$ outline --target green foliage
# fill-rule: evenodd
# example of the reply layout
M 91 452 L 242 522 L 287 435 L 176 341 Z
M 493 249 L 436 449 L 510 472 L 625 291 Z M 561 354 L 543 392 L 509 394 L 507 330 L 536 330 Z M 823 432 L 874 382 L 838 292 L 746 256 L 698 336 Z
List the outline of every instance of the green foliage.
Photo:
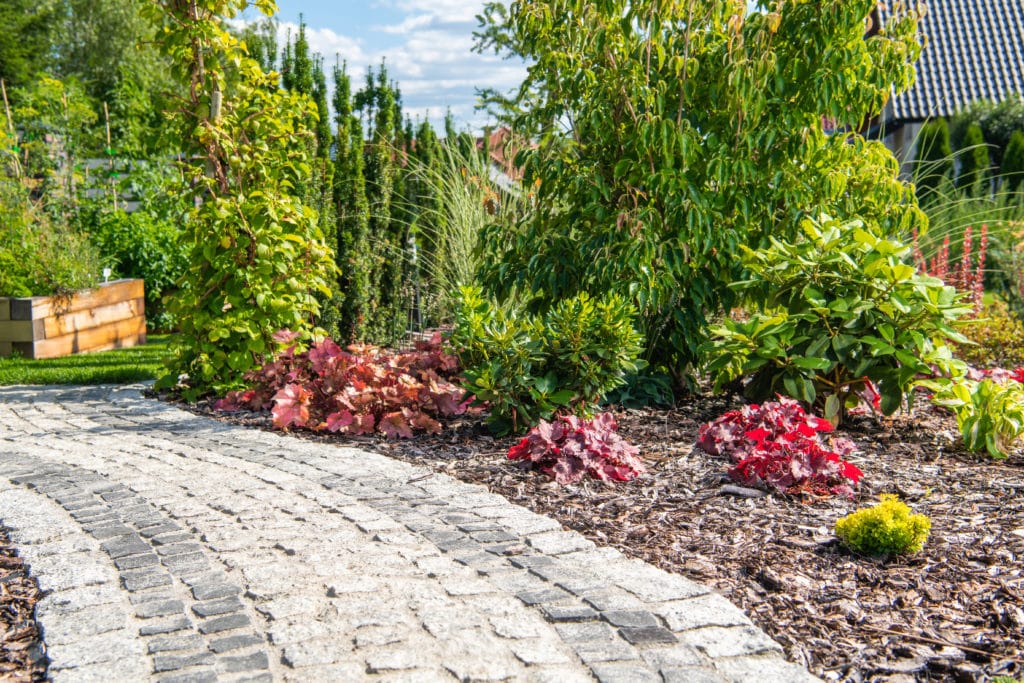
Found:
M 335 165 L 333 177 L 333 196 L 336 220 L 335 237 L 335 256 L 339 274 L 334 303 L 327 309 L 336 311 L 336 318 L 330 326 L 333 337 L 345 344 L 363 339 L 369 313 L 371 254 L 369 243 L 369 206 L 365 188 L 363 130 L 359 117 L 354 113 L 351 97 L 351 83 L 344 64 L 333 69 L 335 89 L 333 101 L 336 119 L 335 152 Z
M 60 358 L 35 360 L 16 357 L 0 358 L 0 386 L 17 385 L 45 385 L 62 384 L 77 385 L 120 384 L 153 380 L 163 373 L 168 341 L 168 337 L 159 335 L 149 335 L 145 345 L 108 351 L 71 355 Z
M 0 6 L 0 25 L 4 26 L 0 34 L 0 77 L 8 90 L 27 86 L 38 73 L 52 67 L 52 47 L 55 40 L 55 29 L 58 24 L 59 8 L 56 3 L 37 0 L 5 0 Z
M 483 297 L 478 287 L 464 287 L 450 342 L 464 369 L 465 387 L 480 402 L 489 402 L 491 411 L 489 422 L 498 433 L 522 431 L 559 412 L 589 413 L 607 392 L 622 384 L 626 373 L 637 372 L 642 364 L 637 359 L 642 350 L 642 338 L 633 327 L 634 307 L 616 294 L 596 301 L 584 293 L 557 303 L 543 316 L 519 315 L 504 311 Z
M 175 0 L 160 0 L 149 9 L 162 24 L 162 48 L 171 59 L 177 79 L 190 84 L 189 97 L 174 117 L 186 154 L 201 154 L 206 168 L 193 170 L 192 184 L 202 201 L 186 224 L 184 240 L 189 247 L 189 267 L 168 307 L 177 318 L 181 332 L 173 345 L 170 371 L 158 385 L 173 388 L 183 374 L 185 383 L 177 385 L 187 399 L 239 388 L 246 372 L 262 365 L 266 355 L 275 349 L 271 335 L 284 328 L 309 336 L 318 307 L 316 294 L 328 295 L 327 281 L 335 274 L 330 252 L 318 227 L 316 212 L 301 202 L 301 189 L 309 182 L 311 135 L 305 124 L 315 115 L 311 101 L 302 94 L 277 90 L 277 74 L 266 75 L 223 26 L 248 4 L 242 0 L 215 0 L 191 8 Z M 256 4 L 263 13 L 273 13 L 274 3 L 262 0 Z
M 716 389 L 740 378 L 751 378 L 745 389 L 748 396 L 759 401 L 779 393 L 810 403 L 823 402 L 824 416 L 835 424 L 841 421 L 846 409 L 860 400 L 854 394 L 868 378 L 877 385 L 883 413 L 891 414 L 912 397 L 913 380 L 921 373 L 963 374 L 963 364 L 954 360 L 946 342 L 966 340 L 951 325 L 971 308 L 961 303 L 955 290 L 937 279 L 919 274 L 905 261 L 911 249 L 897 240 L 878 237 L 859 220 L 840 222 L 824 216 L 820 223 L 807 218 L 802 224 L 803 236 L 791 242 L 772 237 L 768 249 L 743 249 L 748 276 L 732 286 L 760 309 L 746 321 L 727 320 L 712 330 L 716 338 L 703 348 L 711 358 L 706 370 L 714 376 Z
M 1009 192 L 1020 192 L 1024 187 L 1024 130 L 1018 130 L 1013 133 L 1009 140 L 1003 159 L 1000 171 L 1002 176 L 1005 180 L 1006 188 Z
M 997 299 L 983 306 L 977 319 L 971 321 L 963 327 L 962 332 L 973 343 L 957 345 L 956 356 L 973 366 L 983 368 L 1015 368 L 1024 366 L 1024 325 L 1002 300 Z
M 86 237 L 62 222 L 53 219 L 30 200 L 26 187 L 17 181 L 0 178 L 0 296 L 24 296 L 67 295 L 96 284 L 102 268 L 99 253 Z
M 426 326 L 435 326 L 450 323 L 456 306 L 459 288 L 473 284 L 482 259 L 480 235 L 489 224 L 500 223 L 509 227 L 525 210 L 525 200 L 515 193 L 505 191 L 490 180 L 488 162 L 474 149 L 466 154 L 463 147 L 453 141 L 440 144 L 428 124 L 420 129 L 424 136 L 417 139 L 417 154 L 409 160 L 408 179 L 409 196 L 400 203 L 415 208 L 416 216 L 413 226 L 418 252 L 418 262 L 421 285 L 420 305 Z
M 972 124 L 980 126 L 985 141 L 990 145 L 993 164 L 998 167 L 1001 163 L 1013 132 L 1019 130 L 1024 130 L 1024 96 L 1019 93 L 1011 93 L 1003 100 L 997 103 L 990 100 L 981 100 L 973 102 L 953 117 L 950 122 L 951 140 L 954 149 L 959 150 L 969 146 L 965 141 L 967 130 Z
M 878 234 L 899 234 L 925 222 L 908 187 L 897 179 L 897 163 L 880 142 L 870 142 L 855 133 L 827 136 L 821 129 L 822 114 L 852 131 L 910 83 L 920 47 L 915 38 L 916 14 L 900 13 L 881 35 L 864 39 L 864 19 L 875 5 L 874 0 L 760 3 L 764 10 L 748 13 L 746 4 L 729 1 L 652 0 L 581 3 L 570 0 L 525 0 L 511 4 L 487 3 L 477 48 L 522 56 L 531 64 L 525 81 L 511 99 L 490 94 L 490 104 L 501 107 L 517 132 L 538 144 L 520 151 L 527 186 L 539 181 L 536 210 L 511 230 L 497 224 L 486 232 L 482 281 L 499 298 L 515 290 L 533 294 L 535 311 L 580 292 L 617 292 L 636 304 L 650 362 L 680 374 L 698 359 L 696 349 L 707 337 L 707 320 L 735 299 L 727 284 L 739 275 L 738 245 L 763 243 L 769 234 L 792 238 L 805 215 L 862 216 Z
M 182 228 L 178 223 L 161 219 L 146 211 L 128 213 L 123 210 L 96 213 L 90 238 L 98 247 L 106 265 L 112 268 L 116 277 L 142 278 L 145 282 L 146 316 L 148 329 L 169 330 L 175 328 L 175 322 L 162 303 L 163 297 L 173 290 L 176 282 L 187 269 L 187 251 L 181 239 Z
M 924 515 L 912 513 L 909 507 L 892 494 L 882 494 L 880 503 L 872 507 L 859 510 L 836 521 L 835 533 L 845 544 L 856 552 L 874 556 L 910 554 L 921 550 L 928 536 L 931 526 L 930 520 Z
M 978 381 L 964 379 L 944 380 L 921 381 L 921 385 L 933 391 L 933 402 L 949 409 L 955 413 L 965 447 L 974 453 L 983 449 L 993 458 L 999 459 L 1006 458 L 1010 449 L 1024 433 L 1024 385 L 1013 379 L 1000 384 L 990 379 Z
M 396 121 L 396 92 L 388 77 L 386 68 L 383 62 L 378 70 L 368 69 L 365 87 L 355 94 L 354 105 L 372 124 L 366 151 L 364 169 L 366 194 L 369 205 L 369 233 L 370 255 L 373 260 L 370 275 L 368 313 L 365 330 L 367 338 L 376 343 L 391 344 L 397 341 L 406 330 L 408 302 L 403 286 L 407 270 L 406 237 L 408 226 L 394 220 L 392 207 L 397 174 L 396 153 L 393 143 L 400 121 Z
M 977 124 L 972 124 L 967 127 L 959 156 L 960 166 L 956 181 L 956 187 L 973 189 L 978 187 L 988 171 L 990 164 L 988 147 L 985 142 L 981 128 Z
M 935 191 L 939 184 L 951 174 L 953 164 L 948 123 L 943 119 L 936 119 L 926 123 L 922 128 L 916 140 L 917 157 L 915 167 L 915 180 L 918 198 L 923 200 Z

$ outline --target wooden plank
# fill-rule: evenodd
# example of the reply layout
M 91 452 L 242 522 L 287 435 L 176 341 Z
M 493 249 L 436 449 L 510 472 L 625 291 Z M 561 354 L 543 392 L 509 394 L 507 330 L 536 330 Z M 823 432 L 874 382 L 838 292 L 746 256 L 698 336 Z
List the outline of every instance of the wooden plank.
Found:
M 39 340 L 34 343 L 31 357 L 37 359 L 61 357 L 70 354 L 106 350 L 133 346 L 144 343 L 146 338 L 145 317 L 139 316 L 100 327 L 85 330 L 50 339 Z
M 31 342 L 43 338 L 44 326 L 44 320 L 10 320 L 6 321 L 0 321 L 0 341 L 13 342 Z
M 12 317 L 15 317 L 15 310 L 20 302 L 31 301 L 31 319 L 45 318 L 55 315 L 63 315 L 91 308 L 99 307 L 126 300 L 144 297 L 144 281 L 140 279 L 123 279 L 106 283 L 95 289 L 84 291 L 73 296 L 70 301 L 60 302 L 51 297 L 34 297 L 30 299 L 15 300 L 19 303 L 12 303 Z
M 10 298 L 6 297 L 0 297 L 0 321 L 10 320 Z
M 13 346 L 12 342 L 0 341 L 0 357 L 10 357 L 13 352 Z
M 59 316 L 52 316 L 43 319 L 44 332 L 42 338 L 49 339 L 106 325 L 120 321 L 144 315 L 144 299 L 138 298 L 89 309 L 72 312 Z

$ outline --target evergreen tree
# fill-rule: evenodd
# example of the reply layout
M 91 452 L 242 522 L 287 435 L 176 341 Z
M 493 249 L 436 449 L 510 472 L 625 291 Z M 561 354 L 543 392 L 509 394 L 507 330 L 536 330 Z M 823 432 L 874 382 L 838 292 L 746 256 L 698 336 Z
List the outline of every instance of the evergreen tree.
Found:
M 336 219 L 336 261 L 340 271 L 336 293 L 338 317 L 336 326 L 338 341 L 351 342 L 363 340 L 369 315 L 371 255 L 369 243 L 369 206 L 366 193 L 364 173 L 364 142 L 361 121 L 354 113 L 351 95 L 351 82 L 345 66 L 335 65 L 333 72 L 335 88 L 333 100 L 336 124 L 333 190 Z
M 965 188 L 972 190 L 979 186 L 989 166 L 989 155 L 981 127 L 976 124 L 972 124 L 966 128 L 960 159 L 961 165 L 956 184 L 958 188 Z
M 1002 176 L 1005 180 L 1007 190 L 1011 192 L 1017 192 L 1024 189 L 1024 131 L 1017 130 L 1011 135 L 1003 159 L 1001 170 Z
M 277 38 L 277 23 L 275 19 L 268 18 L 258 22 L 247 23 L 239 34 L 239 38 L 245 42 L 250 57 L 260 65 L 263 71 L 269 73 L 277 70 L 278 47 Z
M 936 190 L 944 179 L 950 174 L 953 164 L 949 128 L 945 119 L 935 119 L 927 123 L 922 127 L 917 140 L 916 161 L 914 175 L 918 198 L 922 200 Z
M 28 85 L 36 74 L 48 68 L 51 57 L 57 15 L 54 3 L 42 3 L 37 0 L 4 0 L 0 5 L 0 20 L 4 29 L 0 32 L 0 76 L 8 91 Z
M 441 237 L 444 233 L 444 223 L 446 219 L 439 186 L 441 175 L 440 170 L 444 162 L 441 143 L 429 121 L 424 119 L 416 131 L 414 155 L 420 169 L 426 171 L 416 177 L 411 192 L 412 198 L 418 209 L 418 214 L 416 235 L 418 247 L 422 253 L 422 258 L 430 259 L 439 250 Z
M 370 240 L 376 259 L 371 276 L 371 291 L 375 299 L 370 305 L 371 313 L 367 333 L 372 340 L 381 343 L 394 343 L 404 329 L 406 317 L 402 291 L 405 255 L 405 229 L 392 220 L 396 167 L 393 145 L 396 125 L 395 116 L 395 93 L 388 80 L 386 67 L 383 61 L 376 73 L 368 69 L 367 86 L 356 97 L 356 105 L 373 112 L 369 146 L 366 157 L 365 173 L 367 196 L 370 208 Z

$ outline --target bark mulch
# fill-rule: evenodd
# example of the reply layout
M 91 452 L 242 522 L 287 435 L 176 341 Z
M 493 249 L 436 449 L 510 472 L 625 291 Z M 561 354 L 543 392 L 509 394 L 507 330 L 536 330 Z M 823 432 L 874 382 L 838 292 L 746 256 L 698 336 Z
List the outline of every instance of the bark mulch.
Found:
M 728 482 L 724 458 L 707 455 L 695 446 L 699 425 L 740 404 L 729 397 L 694 396 L 674 410 L 645 409 L 616 411 L 621 435 L 640 447 L 649 472 L 629 484 L 607 485 L 593 480 L 562 488 L 542 474 L 505 459 L 516 438 L 495 439 L 475 417 L 450 424 L 443 434 L 398 441 L 297 432 L 300 437 L 356 444 L 484 486 L 518 504 L 553 517 L 592 540 L 709 585 L 734 602 L 784 647 L 788 657 L 829 681 L 975 681 L 1024 673 L 1024 455 L 999 462 L 963 451 L 954 418 L 940 409 L 919 404 L 912 414 L 885 419 L 854 417 L 839 431 L 860 445 L 862 452 L 849 458 L 866 472 L 855 498 L 794 499 L 743 489 Z M 910 557 L 871 558 L 844 549 L 831 533 L 837 518 L 876 501 L 879 493 L 896 493 L 915 510 L 931 517 L 932 531 L 923 551 Z M 270 416 L 254 414 L 216 414 L 220 419 L 270 429 Z M 192 409 L 211 414 L 208 406 L 200 404 Z
M 34 682 L 46 680 L 46 660 L 34 611 L 36 604 L 43 596 L 34 578 L 30 575 L 28 567 L 18 555 L 0 521 L 0 681 Z

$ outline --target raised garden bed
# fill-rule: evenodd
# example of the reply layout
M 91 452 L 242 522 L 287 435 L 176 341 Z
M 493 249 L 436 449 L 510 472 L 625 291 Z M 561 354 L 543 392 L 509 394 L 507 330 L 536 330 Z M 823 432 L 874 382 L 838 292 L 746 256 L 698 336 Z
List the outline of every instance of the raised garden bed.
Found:
M 142 279 L 122 279 L 103 284 L 95 289 L 80 292 L 68 298 L 52 297 L 28 297 L 20 298 L 0 297 L 0 356 L 9 356 L 16 352 L 25 358 L 36 359 L 54 358 L 72 354 L 113 349 L 144 344 L 146 340 L 146 329 L 144 309 L 144 284 Z

